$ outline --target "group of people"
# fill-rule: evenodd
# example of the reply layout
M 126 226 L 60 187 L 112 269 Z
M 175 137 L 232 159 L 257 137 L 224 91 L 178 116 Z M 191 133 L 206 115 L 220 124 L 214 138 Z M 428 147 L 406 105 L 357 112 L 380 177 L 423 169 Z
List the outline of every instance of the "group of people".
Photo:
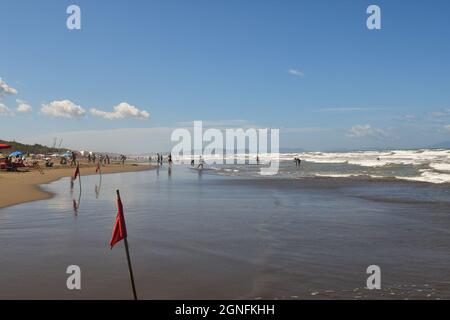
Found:
M 163 165 L 163 155 L 159 153 L 157 153 L 157 163 L 159 166 Z M 167 161 L 170 167 L 171 166 L 173 165 L 172 155 L 170 153 L 167 157 Z M 149 162 L 153 161 L 152 160 L 151 155 L 149 158 Z
M 98 154 L 98 160 L 100 164 L 105 164 L 103 165 L 110 164 L 110 158 L 108 154 L 103 154 L 105 155 L 100 154 L 99 156 Z M 97 157 L 95 153 L 89 153 L 87 157 L 88 163 L 96 163 Z
M 295 160 L 294 161 L 296 165 L 296 166 L 300 166 L 301 162 L 301 159 L 297 157 L 293 159 Z

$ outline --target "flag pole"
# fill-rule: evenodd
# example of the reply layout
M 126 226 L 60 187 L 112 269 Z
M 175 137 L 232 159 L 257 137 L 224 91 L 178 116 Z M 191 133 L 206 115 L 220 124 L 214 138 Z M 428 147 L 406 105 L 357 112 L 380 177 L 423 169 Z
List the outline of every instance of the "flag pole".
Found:
M 81 181 L 81 173 L 82 172 L 78 171 L 79 180 L 79 184 L 80 196 L 81 197 L 82 188 Z M 78 165 L 79 168 L 79 161 L 77 165 Z
M 137 297 L 135 285 L 133 273 L 131 263 L 127 238 L 125 236 L 124 241 L 127 258 L 129 271 L 132 287 L 134 300 L 138 300 Z
M 131 262 L 131 260 L 129 252 L 129 248 L 128 243 L 126 235 L 124 238 L 124 242 L 126 254 L 127 258 L 128 266 L 130 277 L 133 293 L 134 300 L 138 300 L 137 297 L 136 291 L 135 284 L 132 267 Z M 120 197 L 120 195 L 119 190 L 116 190 L 116 192 L 119 199 Z

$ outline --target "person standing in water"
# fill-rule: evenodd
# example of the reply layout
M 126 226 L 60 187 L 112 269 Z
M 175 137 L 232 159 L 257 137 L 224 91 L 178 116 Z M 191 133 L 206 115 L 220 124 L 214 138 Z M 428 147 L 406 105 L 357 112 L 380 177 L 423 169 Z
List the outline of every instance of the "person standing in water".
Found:
M 197 168 L 198 169 L 201 167 L 202 170 L 204 167 L 204 161 L 201 155 L 199 158 L 199 164 Z
M 173 162 L 172 161 L 172 157 L 170 153 L 168 156 L 168 162 L 169 166 L 172 166 Z

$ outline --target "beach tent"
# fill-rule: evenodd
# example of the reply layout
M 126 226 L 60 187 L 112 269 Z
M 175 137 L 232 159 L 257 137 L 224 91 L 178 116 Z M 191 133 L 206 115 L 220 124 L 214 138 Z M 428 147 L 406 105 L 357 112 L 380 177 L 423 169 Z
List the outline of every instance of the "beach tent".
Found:
M 11 148 L 11 146 L 6 144 L 0 144 L 0 149 L 7 149 Z
M 12 153 L 8 156 L 13 157 L 18 157 L 23 155 L 23 153 L 19 151 L 16 151 Z

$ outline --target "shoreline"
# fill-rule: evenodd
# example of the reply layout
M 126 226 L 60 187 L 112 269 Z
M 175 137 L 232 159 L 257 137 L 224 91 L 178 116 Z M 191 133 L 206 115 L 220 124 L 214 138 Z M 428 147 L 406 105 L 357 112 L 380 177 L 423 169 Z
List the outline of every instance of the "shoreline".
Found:
M 22 172 L 0 172 L 0 183 L 3 187 L 0 193 L 0 209 L 33 201 L 49 199 L 55 195 L 42 189 L 41 185 L 47 184 L 58 180 L 65 177 L 70 177 L 74 171 L 74 167 L 62 166 L 58 166 L 53 168 L 47 168 L 43 169 L 44 174 L 42 174 L 36 169 L 32 169 Z M 135 172 L 155 169 L 156 165 L 147 164 L 141 165 L 130 163 L 128 164 L 113 164 L 102 167 L 102 174 L 107 174 L 127 172 Z M 81 176 L 95 175 L 96 165 L 93 164 L 81 163 L 80 166 Z

